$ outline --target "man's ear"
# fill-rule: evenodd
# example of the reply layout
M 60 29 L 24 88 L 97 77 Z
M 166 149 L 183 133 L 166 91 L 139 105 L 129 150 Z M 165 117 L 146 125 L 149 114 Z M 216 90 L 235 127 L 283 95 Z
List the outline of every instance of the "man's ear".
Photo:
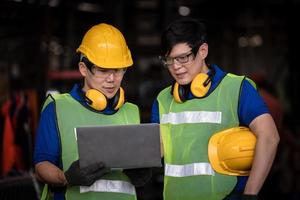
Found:
M 82 76 L 85 77 L 86 77 L 88 72 L 86 71 L 88 70 L 84 62 L 79 62 L 78 64 L 79 70 Z
M 198 50 L 198 53 L 201 57 L 203 60 L 207 57 L 208 53 L 208 44 L 207 43 L 203 43 L 202 46 L 201 44 Z

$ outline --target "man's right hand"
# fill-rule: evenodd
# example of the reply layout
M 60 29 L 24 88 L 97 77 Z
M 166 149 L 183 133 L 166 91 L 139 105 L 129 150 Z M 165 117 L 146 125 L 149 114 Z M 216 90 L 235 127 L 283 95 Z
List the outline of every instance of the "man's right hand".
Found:
M 82 169 L 80 169 L 79 164 L 79 160 L 75 160 L 71 165 L 68 170 L 64 173 L 67 181 L 67 184 L 71 186 L 89 186 L 91 185 L 102 176 L 110 171 L 110 169 L 105 167 L 105 164 L 101 162 L 93 164 Z

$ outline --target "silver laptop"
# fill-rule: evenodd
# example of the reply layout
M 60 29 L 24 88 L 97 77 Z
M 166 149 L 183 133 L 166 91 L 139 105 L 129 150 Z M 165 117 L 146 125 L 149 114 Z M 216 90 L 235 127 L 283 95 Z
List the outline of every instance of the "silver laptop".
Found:
M 112 168 L 121 168 L 125 169 L 136 168 L 157 167 L 161 167 L 160 140 L 160 131 L 159 124 L 150 123 L 148 124 L 126 125 L 100 126 L 79 127 L 74 130 L 77 137 L 79 160 L 80 167 L 83 168 L 89 165 L 100 161 L 105 163 L 106 166 Z

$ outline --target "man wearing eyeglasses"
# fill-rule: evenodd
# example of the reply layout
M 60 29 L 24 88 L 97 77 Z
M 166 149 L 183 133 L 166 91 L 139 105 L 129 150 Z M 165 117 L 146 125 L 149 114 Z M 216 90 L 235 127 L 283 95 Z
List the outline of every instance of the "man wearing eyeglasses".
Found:
M 136 105 L 125 101 L 125 93 L 121 86 L 122 80 L 127 69 L 133 65 L 132 57 L 122 33 L 112 25 L 101 23 L 90 28 L 84 36 L 82 42 L 77 50 L 80 56 L 78 64 L 79 70 L 83 78 L 82 84 L 76 84 L 69 93 L 48 96 L 43 106 L 35 145 L 34 160 L 36 173 L 39 179 L 46 184 L 43 191 L 42 199 L 47 199 L 62 200 L 66 199 L 77 200 L 99 199 L 106 200 L 136 200 L 135 184 L 139 186 L 145 183 L 151 176 L 151 171 L 146 169 L 136 170 L 137 173 L 133 173 L 132 170 L 111 170 L 105 167 L 105 163 L 101 162 L 82 168 L 79 167 L 77 145 L 74 130 L 75 127 L 83 126 L 133 124 L 140 123 L 139 109 Z
M 229 200 L 248 199 L 256 199 L 271 167 L 279 140 L 278 132 L 271 116 L 265 104 L 259 95 L 252 81 L 244 77 L 224 72 L 221 68 L 214 64 L 208 65 L 205 60 L 208 54 L 208 45 L 205 25 L 194 19 L 184 18 L 172 22 L 164 31 L 161 38 L 162 50 L 160 58 L 163 64 L 168 70 L 174 79 L 174 84 L 161 91 L 154 102 L 152 109 L 152 122 L 160 123 L 163 143 L 165 168 L 164 185 L 164 200 L 216 200 L 225 199 Z M 218 173 L 212 166 L 208 157 L 208 145 L 210 137 L 216 133 L 236 126 L 244 126 L 249 127 L 256 137 L 256 143 L 251 170 L 248 176 L 235 176 Z

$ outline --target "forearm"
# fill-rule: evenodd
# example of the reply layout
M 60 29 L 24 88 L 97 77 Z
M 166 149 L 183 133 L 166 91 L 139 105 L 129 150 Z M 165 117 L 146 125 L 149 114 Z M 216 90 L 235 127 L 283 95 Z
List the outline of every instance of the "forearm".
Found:
M 63 171 L 56 166 L 51 163 L 47 161 L 43 161 L 43 162 L 38 163 L 35 165 L 35 169 L 37 176 L 38 179 L 48 184 L 56 186 L 65 186 L 67 183 L 65 176 Z
M 255 153 L 256 155 L 254 159 L 250 175 L 245 188 L 244 193 L 247 194 L 258 194 L 269 172 L 273 162 L 275 155 L 277 145 L 271 144 L 267 146 L 264 142 L 259 142 L 261 143 L 257 143 Z M 262 143 L 264 144 L 259 144 Z
M 257 141 L 256 146 L 252 168 L 244 192 L 246 194 L 258 194 L 271 168 L 274 158 L 276 154 L 277 146 L 279 142 L 279 138 L 277 130 L 274 122 L 270 115 L 264 115 L 253 121 L 250 125 L 251 130 L 255 133 L 257 137 Z

